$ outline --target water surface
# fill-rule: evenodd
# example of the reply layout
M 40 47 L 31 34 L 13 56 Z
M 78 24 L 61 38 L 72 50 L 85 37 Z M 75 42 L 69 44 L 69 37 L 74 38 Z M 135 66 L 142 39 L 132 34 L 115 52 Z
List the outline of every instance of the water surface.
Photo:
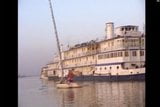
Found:
M 56 84 L 54 81 L 42 80 L 38 78 L 40 77 L 25 77 L 23 78 L 19 78 L 18 81 L 18 103 L 19 107 L 145 107 L 145 82 L 80 82 L 80 84 L 84 85 L 83 88 L 65 89 L 58 89 L 56 88 Z

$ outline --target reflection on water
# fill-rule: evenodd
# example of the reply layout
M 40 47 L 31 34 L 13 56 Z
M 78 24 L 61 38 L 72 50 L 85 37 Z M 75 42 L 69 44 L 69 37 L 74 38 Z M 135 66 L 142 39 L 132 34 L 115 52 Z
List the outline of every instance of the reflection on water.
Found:
M 56 85 L 54 81 L 40 80 L 39 78 L 35 77 L 29 78 L 30 77 L 22 79 L 24 78 L 19 79 L 19 90 L 18 95 L 19 103 L 19 107 L 145 107 L 145 82 L 81 82 L 81 83 L 84 87 L 80 88 L 66 89 L 56 89 L 55 85 Z

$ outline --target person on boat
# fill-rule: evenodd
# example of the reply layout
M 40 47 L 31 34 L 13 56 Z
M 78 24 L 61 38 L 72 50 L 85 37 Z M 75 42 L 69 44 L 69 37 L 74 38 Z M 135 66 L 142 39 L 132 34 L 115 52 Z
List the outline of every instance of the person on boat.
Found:
M 73 73 L 73 69 L 71 70 L 69 70 L 69 72 L 67 76 L 67 81 L 70 83 L 74 82 L 73 81 L 74 74 Z

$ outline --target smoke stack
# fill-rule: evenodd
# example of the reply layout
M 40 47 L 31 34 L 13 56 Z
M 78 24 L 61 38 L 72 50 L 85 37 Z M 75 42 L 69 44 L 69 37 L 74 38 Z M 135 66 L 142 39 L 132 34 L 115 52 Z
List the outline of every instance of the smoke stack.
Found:
M 114 23 L 113 22 L 110 22 L 106 23 L 106 29 L 105 27 L 106 37 L 108 39 L 110 39 L 114 37 Z

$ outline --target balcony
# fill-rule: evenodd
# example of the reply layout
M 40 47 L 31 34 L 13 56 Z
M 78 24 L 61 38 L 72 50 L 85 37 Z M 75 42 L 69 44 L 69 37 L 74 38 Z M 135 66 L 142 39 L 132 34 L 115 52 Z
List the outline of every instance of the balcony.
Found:
M 66 57 L 65 55 L 64 60 L 75 58 L 81 57 L 89 55 L 91 55 L 96 54 L 101 51 L 97 50 L 96 51 L 92 51 L 83 53 L 80 54 L 79 52 L 79 54 Z

